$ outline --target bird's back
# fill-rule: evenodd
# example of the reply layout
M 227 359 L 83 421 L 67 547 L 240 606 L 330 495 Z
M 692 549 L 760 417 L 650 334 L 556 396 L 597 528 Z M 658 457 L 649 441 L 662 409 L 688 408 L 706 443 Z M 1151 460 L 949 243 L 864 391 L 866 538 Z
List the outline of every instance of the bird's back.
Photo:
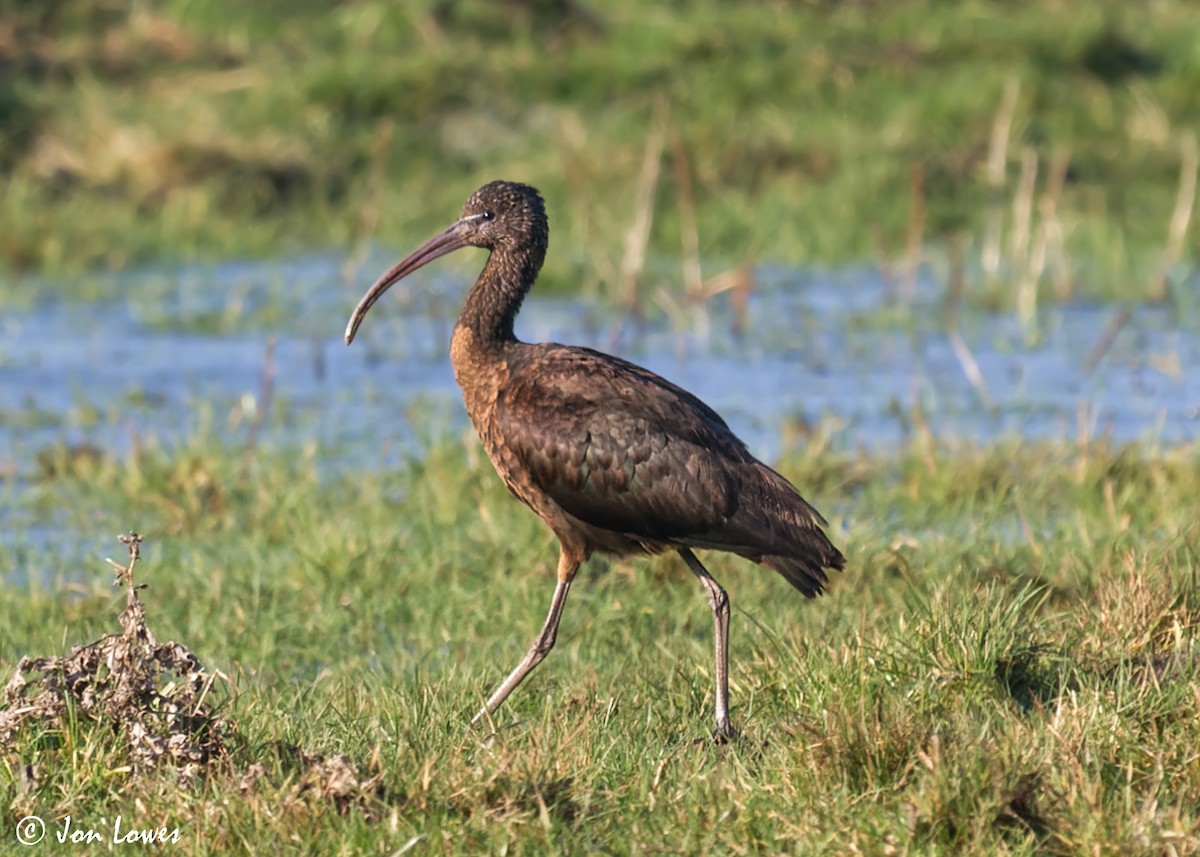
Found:
M 807 595 L 817 595 L 826 580 L 824 568 L 842 568 L 844 560 L 822 532 L 823 519 L 785 478 L 755 459 L 718 414 L 694 395 L 635 364 L 588 349 L 560 345 L 515 343 L 505 351 L 504 374 L 492 408 L 477 425 L 492 458 L 509 487 L 554 527 L 561 538 L 591 539 L 587 550 L 655 549 L 684 546 L 732 551 L 774 569 Z

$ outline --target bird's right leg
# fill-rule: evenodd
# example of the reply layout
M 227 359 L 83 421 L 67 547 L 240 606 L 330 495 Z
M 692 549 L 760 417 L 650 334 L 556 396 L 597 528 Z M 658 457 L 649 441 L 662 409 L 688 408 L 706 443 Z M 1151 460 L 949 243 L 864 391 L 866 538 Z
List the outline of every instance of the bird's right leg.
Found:
M 689 548 L 680 548 L 679 553 L 704 586 L 708 594 L 714 622 L 715 676 L 715 717 L 717 728 L 714 737 L 721 741 L 735 737 L 729 718 L 728 673 L 728 643 L 730 604 L 727 593 L 705 568 Z
M 489 698 L 484 707 L 473 717 L 472 724 L 477 723 L 498 709 L 511 693 L 546 656 L 555 644 L 559 622 L 571 583 L 584 557 L 575 551 L 570 551 L 564 546 L 560 551 L 558 570 L 558 580 L 548 615 L 540 632 L 519 664 Z

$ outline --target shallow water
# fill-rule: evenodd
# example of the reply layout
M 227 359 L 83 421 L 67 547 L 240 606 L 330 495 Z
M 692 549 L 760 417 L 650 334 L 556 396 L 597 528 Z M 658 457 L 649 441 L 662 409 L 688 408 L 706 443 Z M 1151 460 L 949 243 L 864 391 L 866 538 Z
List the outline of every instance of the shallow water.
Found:
M 370 315 L 352 348 L 340 341 L 345 321 L 359 294 L 389 259 L 378 254 L 345 278 L 335 257 L 132 273 L 102 281 L 96 289 L 113 299 L 84 305 L 38 299 L 28 311 L 8 311 L 0 325 L 0 469 L 24 476 L 39 449 L 58 442 L 126 451 L 134 435 L 169 442 L 204 423 L 235 442 L 260 421 L 259 444 L 320 441 L 351 462 L 370 467 L 405 450 L 429 411 L 461 424 L 464 419 L 446 353 L 452 322 L 466 287 L 465 276 L 426 271 L 395 287 Z M 963 310 L 961 331 L 986 383 L 987 404 L 968 380 L 941 325 L 941 294 L 924 282 L 906 313 L 891 307 L 886 281 L 871 269 L 801 273 L 762 268 L 747 308 L 744 337 L 734 333 L 731 302 L 723 295 L 672 320 L 657 310 L 640 330 L 625 316 L 575 300 L 530 297 L 518 321 L 518 334 L 528 340 L 554 340 L 614 351 L 667 377 L 709 401 L 761 456 L 778 455 L 785 426 L 831 418 L 842 426 L 838 442 L 872 449 L 903 442 L 915 406 L 935 435 L 983 442 L 1001 435 L 1042 440 L 1104 433 L 1119 441 L 1183 442 L 1194 438 L 1200 421 L 1200 351 L 1194 326 L 1158 306 L 1137 306 L 1093 372 L 1085 371 L 1086 359 L 1117 311 L 1112 305 L 1071 305 L 1044 310 L 1035 345 L 1012 315 Z M 264 374 L 271 375 L 270 412 L 262 417 Z
M 327 468 L 385 467 L 414 450 L 431 426 L 465 427 L 466 422 L 447 356 L 449 336 L 469 276 L 430 269 L 393 288 L 372 312 L 350 349 L 340 340 L 346 320 L 363 289 L 392 259 L 377 253 L 345 277 L 340 260 L 320 255 L 284 263 L 238 264 L 125 274 L 95 281 L 96 303 L 56 301 L 53 284 L 20 282 L 29 310 L 8 310 L 0 320 L 0 548 L 8 580 L 83 580 L 90 572 L 63 572 L 64 563 L 113 553 L 112 533 L 83 532 L 21 502 L 41 451 L 59 444 L 125 454 L 136 441 L 170 445 L 203 430 L 237 446 L 254 434 L 259 445 L 321 444 Z M 936 437 L 983 442 L 997 437 L 1051 439 L 1106 434 L 1115 440 L 1170 444 L 1192 441 L 1200 424 L 1200 352 L 1196 320 L 1156 306 L 1137 306 L 1093 372 L 1085 371 L 1086 358 L 1117 312 L 1116 306 L 1074 305 L 1046 309 L 1036 345 L 1011 315 L 963 310 L 961 330 L 986 383 L 988 405 L 966 378 L 942 327 L 941 293 L 926 280 L 904 312 L 893 305 L 884 278 L 869 268 L 807 273 L 763 268 L 747 306 L 744 335 L 737 335 L 729 297 L 723 295 L 671 318 L 653 306 L 641 328 L 620 312 L 580 300 L 530 297 L 518 321 L 518 334 L 529 341 L 554 340 L 617 352 L 688 388 L 715 407 L 760 456 L 772 460 L 804 426 L 829 421 L 838 427 L 835 444 L 878 450 L 904 443 L 916 410 Z

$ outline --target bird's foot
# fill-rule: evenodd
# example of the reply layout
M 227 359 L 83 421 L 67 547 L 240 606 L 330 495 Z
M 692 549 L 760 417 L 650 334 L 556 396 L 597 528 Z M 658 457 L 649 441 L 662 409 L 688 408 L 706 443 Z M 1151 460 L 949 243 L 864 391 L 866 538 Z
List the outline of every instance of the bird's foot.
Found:
M 732 728 L 727 722 L 714 730 L 711 734 L 711 738 L 713 742 L 719 745 L 724 745 L 737 740 L 741 737 L 739 733 Z
M 733 729 L 727 722 L 720 725 L 710 733 L 707 737 L 694 739 L 693 745 L 697 746 L 711 742 L 718 746 L 723 746 L 736 741 L 740 739 L 740 734 Z

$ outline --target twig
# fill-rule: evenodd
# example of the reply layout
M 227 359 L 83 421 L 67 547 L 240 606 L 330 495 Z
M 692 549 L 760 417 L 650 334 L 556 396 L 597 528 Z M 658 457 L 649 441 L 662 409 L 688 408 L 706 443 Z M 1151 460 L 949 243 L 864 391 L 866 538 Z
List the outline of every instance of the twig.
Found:
M 1089 353 L 1084 365 L 1084 374 L 1090 376 L 1109 349 L 1122 328 L 1129 320 L 1131 316 L 1131 308 L 1126 304 L 1120 308 L 1108 325 L 1100 338 Z
M 901 298 L 906 307 L 910 307 L 915 297 L 917 276 L 920 263 L 922 241 L 924 236 L 926 219 L 926 198 L 924 168 L 920 163 L 913 163 L 910 168 L 910 210 L 906 240 L 904 271 L 901 281 Z
M 686 306 L 672 293 L 663 287 L 655 290 L 654 296 L 655 301 L 668 317 L 674 332 L 675 352 L 676 359 L 680 362 L 684 361 L 687 355 L 686 330 Z
M 1197 142 L 1194 132 L 1189 131 L 1181 137 L 1181 168 L 1176 201 L 1169 227 L 1167 242 L 1160 259 L 1155 281 L 1151 285 L 1151 298 L 1155 300 L 1174 299 L 1169 280 L 1170 269 L 1176 265 L 1181 257 L 1195 201 L 1197 177 Z
M 1005 180 L 1007 153 L 1014 113 L 1020 90 L 1019 79 L 1011 76 L 1006 82 L 1003 96 L 995 117 L 990 141 L 986 175 L 989 192 L 988 213 L 980 264 L 986 277 L 995 277 L 999 270 L 1001 237 L 1003 222 L 1003 191 Z
M 1031 229 L 1034 193 L 1038 168 L 1038 159 L 1036 151 L 1026 146 L 1022 151 L 1020 176 L 1014 202 L 1013 226 L 1011 250 L 1011 264 L 1021 272 L 1016 288 L 1016 309 L 1018 317 L 1028 336 L 1032 334 L 1036 327 L 1037 288 L 1040 271 L 1035 269 L 1036 262 L 1029 251 L 1029 240 Z
M 115 570 L 116 575 L 114 585 L 124 584 L 129 590 L 128 597 L 131 601 L 136 599 L 135 592 L 136 588 L 133 583 L 133 570 L 140 557 L 140 545 L 143 540 L 141 535 L 132 531 L 128 534 L 121 534 L 117 536 L 118 541 L 128 546 L 129 560 L 126 565 L 122 565 L 107 556 L 105 561 Z
M 730 291 L 732 315 L 731 328 L 734 337 L 740 337 L 746 327 L 749 299 L 754 289 L 755 283 L 754 268 L 748 260 L 738 266 L 722 272 L 711 277 L 703 283 L 700 294 L 700 302 L 706 302 L 715 296 Z
M 709 322 L 699 249 L 699 241 L 688 155 L 687 151 L 677 130 L 672 130 L 672 158 L 674 169 L 674 179 L 678 197 L 682 258 L 681 265 L 686 299 L 692 310 L 696 335 L 705 340 L 709 337 Z
M 741 337 L 747 328 L 748 310 L 749 300 L 756 282 L 753 268 L 749 262 L 745 262 L 733 271 L 735 275 L 733 284 L 731 306 L 733 312 L 732 325 L 732 332 L 735 337 Z
M 1070 154 L 1068 149 L 1061 148 L 1056 151 L 1050 167 L 1046 190 L 1039 203 L 1039 213 L 1041 217 L 1041 229 L 1046 243 L 1047 265 L 1054 270 L 1055 294 L 1061 299 L 1069 298 L 1073 285 L 1070 273 L 1070 268 L 1066 261 L 1064 228 L 1058 213 L 1058 202 L 1061 197 L 1070 164 Z
M 698 232 L 688 154 L 679 133 L 675 130 L 672 134 L 672 150 L 675 182 L 678 196 L 680 223 L 680 235 L 683 255 L 682 269 L 685 291 L 690 301 L 703 301 L 705 296 L 699 248 Z
M 246 445 L 246 451 L 251 450 L 255 447 L 266 418 L 272 398 L 275 375 L 275 353 L 276 341 L 274 337 L 269 337 L 266 343 L 259 398 L 253 417 L 247 432 Z
M 1028 335 L 1036 330 L 1036 325 L 1039 287 L 1047 265 L 1048 247 L 1055 241 L 1060 260 L 1062 251 L 1061 227 L 1057 217 L 1057 204 L 1065 182 L 1067 162 L 1060 152 L 1052 163 L 1047 186 L 1038 203 L 1039 223 L 1017 287 L 1017 311 Z
M 634 216 L 626 235 L 625 253 L 621 264 L 619 288 L 625 304 L 640 322 L 641 312 L 637 286 L 638 280 L 644 268 L 645 253 L 653 221 L 655 194 L 660 170 L 664 139 L 661 120 L 656 122 L 647 139 L 637 189 Z
M 1036 182 L 1038 159 L 1036 151 L 1030 147 L 1023 147 L 1021 157 L 1021 168 L 1016 192 L 1013 203 L 1013 225 L 1010 240 L 1010 256 L 1014 264 L 1026 258 L 1029 239 L 1033 205 L 1033 199 Z
M 951 237 L 948 248 L 950 267 L 947 297 L 944 307 L 944 318 L 949 342 L 964 374 L 985 407 L 992 407 L 988 388 L 976 361 L 961 335 L 959 327 L 959 309 L 965 289 L 965 275 L 961 247 L 957 237 Z
M 1030 145 L 1021 150 L 1021 172 L 1016 184 L 1016 193 L 1013 199 L 1013 231 L 1008 240 L 1008 254 L 1013 260 L 1024 259 L 1030 240 L 1030 224 L 1033 219 L 1033 188 L 1037 186 L 1038 176 L 1038 153 Z
M 986 383 L 976 361 L 957 328 L 949 332 L 948 338 L 953 351 L 966 377 L 985 406 L 991 408 L 991 400 Z

